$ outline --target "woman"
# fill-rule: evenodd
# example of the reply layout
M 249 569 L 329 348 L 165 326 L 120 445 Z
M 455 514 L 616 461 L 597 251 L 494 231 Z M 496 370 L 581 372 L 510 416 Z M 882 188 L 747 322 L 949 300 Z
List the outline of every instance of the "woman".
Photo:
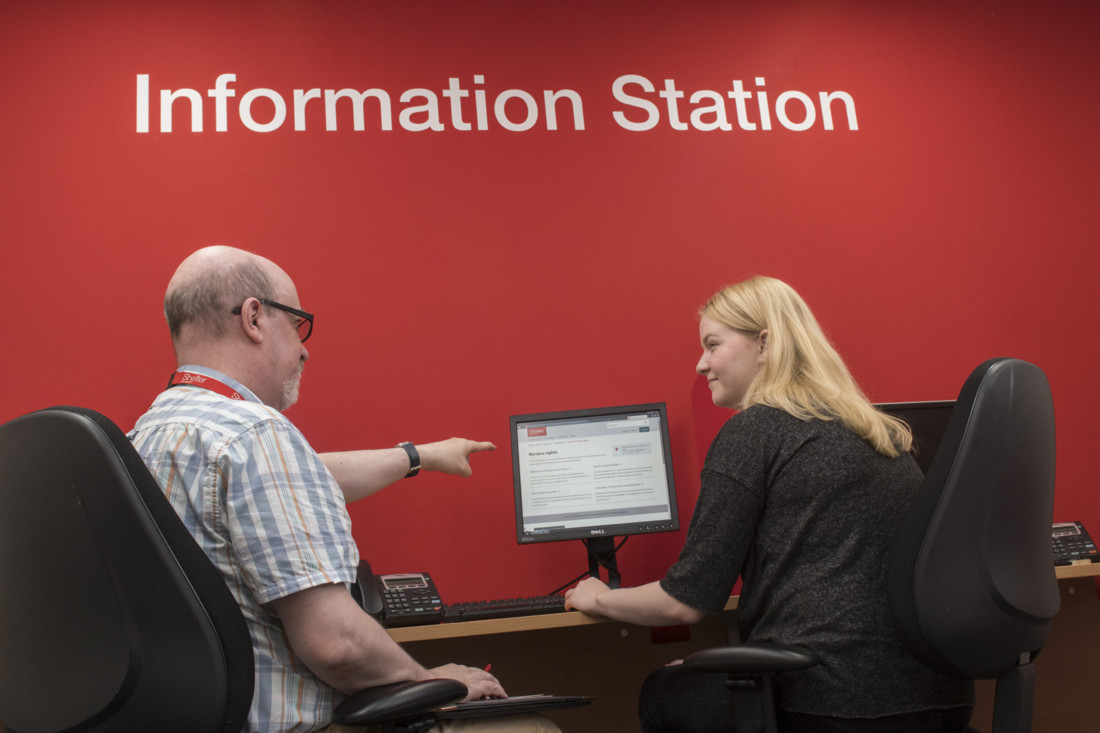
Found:
M 707 379 L 715 405 L 741 410 L 726 423 L 710 447 L 701 476 L 701 490 L 681 556 L 661 581 L 635 588 L 611 590 L 597 579 L 587 579 L 566 594 L 566 607 L 643 625 L 689 624 L 723 608 L 739 575 L 743 580 L 738 610 L 741 639 L 799 644 L 818 652 L 820 665 L 779 678 L 780 727 L 785 733 L 826 731 L 943 732 L 966 731 L 973 700 L 973 684 L 934 673 L 907 654 L 893 627 L 885 597 L 885 570 L 889 547 L 901 514 L 923 477 L 909 452 L 913 440 L 907 425 L 875 410 L 861 392 L 801 297 L 784 282 L 758 277 L 722 289 L 701 308 L 699 328 L 703 353 L 696 370 Z M 643 689 L 640 708 L 644 730 L 708 731 L 732 729 L 723 675 L 698 674 L 667 668 L 652 675 Z

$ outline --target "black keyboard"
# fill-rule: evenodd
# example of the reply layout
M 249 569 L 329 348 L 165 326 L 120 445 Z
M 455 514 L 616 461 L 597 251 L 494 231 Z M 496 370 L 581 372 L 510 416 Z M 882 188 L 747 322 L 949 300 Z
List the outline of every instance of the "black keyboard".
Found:
M 547 595 L 483 601 L 477 601 L 444 605 L 444 621 L 451 622 L 479 620 L 564 612 L 564 595 Z

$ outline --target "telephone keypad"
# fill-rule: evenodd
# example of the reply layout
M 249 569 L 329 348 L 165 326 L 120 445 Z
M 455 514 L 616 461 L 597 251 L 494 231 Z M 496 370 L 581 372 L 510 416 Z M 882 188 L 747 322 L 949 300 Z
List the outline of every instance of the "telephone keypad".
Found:
M 443 604 L 438 591 L 427 572 L 404 575 L 383 575 L 378 578 L 384 609 L 383 625 L 389 627 L 439 622 L 443 620 Z
M 1052 545 L 1056 565 L 1067 565 L 1077 562 L 1094 562 L 1100 559 L 1100 551 L 1080 522 L 1069 522 L 1067 523 L 1057 523 L 1052 526 Z

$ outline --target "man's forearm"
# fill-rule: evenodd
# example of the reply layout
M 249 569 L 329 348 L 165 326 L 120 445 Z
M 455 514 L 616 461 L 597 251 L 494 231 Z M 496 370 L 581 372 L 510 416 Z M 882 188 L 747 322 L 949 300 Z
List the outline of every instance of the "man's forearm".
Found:
M 272 602 L 283 623 L 293 650 L 313 673 L 328 685 L 346 694 L 397 681 L 430 679 L 433 675 L 404 651 L 381 626 L 359 608 L 344 586 L 333 584 L 308 589 Z
M 404 448 L 396 447 L 391 449 L 321 453 L 320 458 L 336 480 L 345 496 L 346 502 L 351 503 L 374 493 L 406 476 L 410 472 L 411 458 Z M 460 438 L 451 438 L 446 440 L 416 445 L 422 470 L 464 477 L 468 477 L 473 473 L 468 458 L 472 453 L 495 450 L 495 446 L 489 442 L 481 442 Z
M 321 453 L 319 457 L 331 473 L 344 494 L 348 504 L 370 495 L 398 481 L 408 473 L 410 461 L 406 452 L 400 448 L 368 450 Z

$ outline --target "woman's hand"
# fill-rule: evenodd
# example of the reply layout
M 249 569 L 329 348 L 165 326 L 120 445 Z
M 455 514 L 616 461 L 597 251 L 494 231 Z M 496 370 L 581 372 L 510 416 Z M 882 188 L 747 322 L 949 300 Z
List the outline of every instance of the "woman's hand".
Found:
M 572 589 L 568 590 L 565 595 L 565 610 L 575 610 L 595 615 L 601 615 L 598 609 L 598 597 L 611 590 L 607 585 L 597 578 L 589 577 L 581 582 Z
M 701 611 L 686 605 L 667 594 L 656 581 L 639 587 L 612 589 L 596 578 L 587 578 L 565 594 L 565 608 L 620 621 L 648 626 L 661 626 L 691 624 L 698 622 L 705 614 Z

